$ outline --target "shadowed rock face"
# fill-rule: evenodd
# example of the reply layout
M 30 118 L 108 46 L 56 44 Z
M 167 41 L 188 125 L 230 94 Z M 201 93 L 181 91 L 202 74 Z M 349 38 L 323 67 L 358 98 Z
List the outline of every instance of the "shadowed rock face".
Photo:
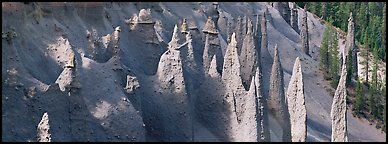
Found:
M 270 137 L 268 121 L 268 105 L 266 100 L 263 96 L 262 91 L 262 77 L 260 67 L 256 67 L 256 70 L 254 78 L 256 90 L 256 94 L 257 114 L 257 121 L 258 125 L 257 129 L 258 141 L 270 141 Z
M 291 16 L 290 23 L 292 24 L 290 24 L 293 29 L 299 34 L 300 32 L 298 25 L 298 11 L 296 5 L 297 4 L 293 2 L 292 5 L 291 12 Z
M 269 94 L 268 101 L 269 111 L 275 118 L 282 128 L 283 132 L 282 133 L 282 141 L 291 141 L 290 128 L 289 124 L 290 120 L 288 115 L 287 104 L 285 100 L 284 85 L 283 74 L 283 70 L 280 62 L 280 58 L 279 58 L 277 45 L 275 45 L 275 50 L 274 59 L 272 67 L 270 79 Z
M 49 131 L 50 127 L 49 124 L 49 120 L 47 112 L 46 111 L 43 115 L 41 120 L 37 127 L 37 141 L 40 142 L 51 142 L 51 135 Z
M 300 34 L 301 38 L 301 42 L 302 48 L 301 47 L 302 52 L 306 53 L 305 54 L 310 56 L 309 51 L 309 42 L 308 29 L 307 18 L 306 5 L 305 7 L 302 11 L 301 29 Z
M 345 86 L 346 80 L 347 70 L 346 68 L 347 58 L 348 57 L 344 56 L 345 57 L 343 61 L 340 79 L 334 95 L 333 100 L 331 111 L 332 129 L 331 141 L 334 142 L 346 142 L 348 141 L 347 126 L 347 114 L 346 116 L 347 108 L 346 99 L 347 95 L 346 90 L 346 84 Z
M 256 51 L 258 56 L 257 57 L 257 61 L 258 65 L 260 68 L 261 71 L 261 64 L 260 66 L 261 56 L 261 49 L 262 37 L 261 24 L 260 20 L 262 19 L 259 18 L 259 14 L 257 14 L 256 19 L 255 29 L 254 34 L 254 40 Z M 265 16 L 260 16 L 263 17 Z
M 274 8 L 277 9 L 285 21 L 289 24 L 290 24 L 290 22 L 291 10 L 290 10 L 288 2 L 274 2 L 273 5 Z
M 257 49 L 258 49 L 256 44 L 255 41 L 253 33 L 253 27 L 252 22 L 249 18 L 248 20 L 248 31 L 245 37 L 243 42 L 241 55 L 239 56 L 241 64 L 241 76 L 244 88 L 245 88 L 247 91 L 250 86 L 249 85 L 254 74 L 257 66 L 257 58 L 258 56 L 256 48 Z
M 287 100 L 289 113 L 291 126 L 291 130 L 292 142 L 304 142 L 306 141 L 307 133 L 307 127 L 306 120 L 307 122 L 307 117 L 304 92 L 303 79 L 302 71 L 299 57 L 297 57 L 293 68 L 293 72 L 288 86 L 287 95 L 286 94 Z
M 222 74 L 222 70 L 223 58 L 220 43 L 220 41 L 218 37 L 218 31 L 215 26 L 214 22 L 212 21 L 211 17 L 209 17 L 205 26 L 203 30 L 203 31 L 205 34 L 205 43 L 203 55 L 203 68 L 205 73 L 209 71 L 210 63 L 212 59 L 213 56 L 216 56 L 217 70 L 220 74 Z
M 267 23 L 266 18 L 268 18 L 266 13 L 265 11 L 261 20 L 261 49 L 267 50 L 268 48 L 267 32 Z
M 243 29 L 242 31 L 243 27 L 243 20 L 239 15 L 237 18 L 237 22 L 235 26 L 234 32 L 236 37 L 237 47 L 237 51 L 239 56 L 241 54 L 242 42 L 244 38 Z

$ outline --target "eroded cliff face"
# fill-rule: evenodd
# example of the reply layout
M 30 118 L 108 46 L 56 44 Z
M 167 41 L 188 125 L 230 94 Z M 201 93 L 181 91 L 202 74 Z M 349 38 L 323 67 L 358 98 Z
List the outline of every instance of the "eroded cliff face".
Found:
M 312 80 L 304 75 L 311 76 L 315 62 L 309 57 L 301 56 L 302 48 L 292 49 L 299 41 L 299 37 L 291 38 L 286 34 L 297 29 L 295 10 L 301 10 L 295 7 L 287 8 L 289 3 L 283 3 L 279 13 L 267 3 L 241 3 L 237 5 L 226 3 L 139 3 L 3 3 L 3 31 L 5 35 L 2 40 L 3 118 L 2 137 L 4 141 L 251 141 L 324 141 L 329 132 L 324 131 L 317 134 L 316 130 L 327 129 L 323 123 L 321 128 L 310 122 L 312 134 L 307 137 L 306 122 L 305 101 L 313 102 L 307 93 L 316 90 L 315 85 L 305 85 L 306 80 L 310 84 Z M 306 70 L 297 59 L 292 70 L 292 62 L 297 57 L 306 62 Z M 313 109 L 326 110 L 315 103 L 307 106 Z M 332 124 L 338 133 L 342 133 L 336 126 L 343 126 L 343 118 L 339 124 Z M 316 117 L 310 117 L 314 122 L 327 122 Z M 284 92 L 285 82 L 289 82 L 288 91 Z M 344 111 L 339 111 L 333 115 L 343 115 Z M 279 43 L 281 49 L 272 48 Z M 291 80 L 287 78 L 293 69 Z M 281 19 L 287 23 L 278 23 Z M 313 40 L 311 45 L 318 45 Z M 344 107 L 340 103 L 336 107 Z

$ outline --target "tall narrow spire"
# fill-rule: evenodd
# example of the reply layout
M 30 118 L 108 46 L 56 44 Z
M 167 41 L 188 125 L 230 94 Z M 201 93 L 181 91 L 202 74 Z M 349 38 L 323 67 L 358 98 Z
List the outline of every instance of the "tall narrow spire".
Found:
M 282 133 L 282 141 L 287 141 L 285 142 L 291 141 L 290 126 L 290 121 L 288 115 L 288 111 L 287 104 L 285 98 L 284 87 L 283 70 L 280 61 L 277 45 L 275 45 L 274 61 L 273 62 L 270 79 L 269 95 L 268 99 L 269 105 L 269 111 L 275 118 L 282 128 L 283 132 Z
M 307 119 L 305 102 L 304 89 L 303 78 L 301 66 L 299 57 L 297 57 L 295 61 L 291 78 L 288 87 L 287 91 L 287 95 L 286 95 L 288 107 L 290 119 L 291 129 L 292 142 L 304 142 L 306 141 L 307 133 L 307 125 L 306 123 Z

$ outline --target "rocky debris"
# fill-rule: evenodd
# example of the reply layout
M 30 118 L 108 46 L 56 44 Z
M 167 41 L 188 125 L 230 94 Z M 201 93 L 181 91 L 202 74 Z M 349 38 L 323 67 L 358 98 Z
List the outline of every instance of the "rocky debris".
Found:
M 290 129 L 289 125 L 290 121 L 288 116 L 287 103 L 285 99 L 284 87 L 283 70 L 280 61 L 277 45 L 275 45 L 274 61 L 273 62 L 270 79 L 269 94 L 268 100 L 269 112 L 274 116 L 276 120 L 282 128 L 283 132 L 282 133 L 282 141 L 291 141 Z
M 18 72 L 19 71 L 15 69 L 17 68 L 10 68 L 12 69 L 7 69 L 6 72 L 7 77 L 6 78 L 4 81 L 5 84 L 7 84 L 12 87 L 15 86 L 15 89 L 18 89 L 18 87 L 22 87 L 25 85 L 21 82 L 21 78 Z
M 291 126 L 291 130 L 292 142 L 304 142 L 306 141 L 307 133 L 307 118 L 305 102 L 304 90 L 303 79 L 302 71 L 299 57 L 297 57 L 295 61 L 291 78 L 288 86 L 286 98 L 287 98 L 288 107 L 290 119 Z
M 130 94 L 134 93 L 134 91 L 140 88 L 140 86 L 139 82 L 135 76 L 127 75 L 127 80 L 125 88 L 124 88 L 128 94 Z
M 17 37 L 17 32 L 16 34 L 15 29 L 16 28 L 10 27 L 8 31 L 4 32 L 2 30 L 2 39 L 6 39 L 6 41 L 10 42 L 10 41 L 16 37 Z
M 345 50 L 344 49 L 345 55 L 347 55 L 349 50 L 352 50 L 352 68 L 353 74 L 352 74 L 354 79 L 358 79 L 358 71 L 357 54 L 357 46 L 355 44 L 355 39 L 354 22 L 352 12 L 350 12 L 350 15 L 348 21 L 348 32 L 346 37 Z
M 34 97 L 36 94 L 37 93 L 36 88 L 35 86 L 32 86 L 27 89 L 25 89 L 25 96 L 26 96 L 30 98 Z
M 301 38 L 302 52 L 309 56 L 310 56 L 309 51 L 309 40 L 308 31 L 307 14 L 307 7 L 305 4 L 305 7 L 302 11 L 302 16 L 301 27 L 300 36 Z
M 270 136 L 269 127 L 268 122 L 269 124 L 268 117 L 268 107 L 267 100 L 263 97 L 262 88 L 262 77 L 260 67 L 258 66 L 257 68 L 256 66 L 256 70 L 254 78 L 255 85 L 256 91 L 256 100 L 257 110 L 257 121 L 258 125 L 257 129 L 258 133 L 258 141 L 270 142 Z
M 290 24 L 293 29 L 299 34 L 300 32 L 298 25 L 298 10 L 296 6 L 296 3 L 294 2 L 292 2 L 291 15 Z
M 51 142 L 51 136 L 50 131 L 49 118 L 47 112 L 45 112 L 42 117 L 42 118 L 37 127 L 37 141 L 40 142 Z
M 257 60 L 258 55 L 257 52 L 257 45 L 255 45 L 255 40 L 253 36 L 253 27 L 252 22 L 248 17 L 248 30 L 243 42 L 241 54 L 239 57 L 241 64 L 241 72 L 242 84 L 247 91 L 250 86 L 249 85 L 254 74 L 257 66 L 258 61 Z
M 291 10 L 290 10 L 288 2 L 274 2 L 273 5 L 274 8 L 277 9 L 285 21 L 289 24 L 290 24 L 290 20 Z
M 347 132 L 347 104 L 346 99 L 347 95 L 346 88 L 346 84 L 345 86 L 347 75 L 347 68 L 346 62 L 347 64 L 347 60 L 346 54 L 342 65 L 341 76 L 339 82 L 334 95 L 332 105 L 331 112 L 332 130 L 331 141 L 334 142 L 346 142 L 348 141 Z

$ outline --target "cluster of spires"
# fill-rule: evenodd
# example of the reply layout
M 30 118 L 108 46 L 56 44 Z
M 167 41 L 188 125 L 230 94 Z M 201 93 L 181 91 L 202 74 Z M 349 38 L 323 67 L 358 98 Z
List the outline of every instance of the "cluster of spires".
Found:
M 274 49 L 275 51 L 270 79 L 270 92 L 267 99 L 263 97 L 262 90 L 260 58 L 260 52 L 263 48 L 267 49 L 267 39 L 266 20 L 267 14 L 264 12 L 259 23 L 259 14 L 256 18 L 255 30 L 253 30 L 253 25 L 251 19 L 244 17 L 246 20 L 247 32 L 241 32 L 239 18 L 237 24 L 235 32 L 230 35 L 228 29 L 228 47 L 224 56 L 222 56 L 217 27 L 211 17 L 209 17 L 204 27 L 203 32 L 206 38 L 202 64 L 195 60 L 195 49 L 192 44 L 193 41 L 191 31 L 187 24 L 187 20 L 183 19 L 182 25 L 180 28 L 180 33 L 177 25 L 175 25 L 173 35 L 171 40 L 168 44 L 168 48 L 164 55 L 175 53 L 178 64 L 174 69 L 181 69 L 177 74 L 182 76 L 182 68 L 186 67 L 180 62 L 185 61 L 190 66 L 183 69 L 191 69 L 193 70 L 202 66 L 203 72 L 212 77 L 220 77 L 226 85 L 228 95 L 232 95 L 234 98 L 229 97 L 229 102 L 233 101 L 234 110 L 233 114 L 239 127 L 248 132 L 241 136 L 239 136 L 232 130 L 230 136 L 239 141 L 270 141 L 268 125 L 268 113 L 274 116 L 282 128 L 282 141 L 297 141 L 302 142 L 306 141 L 307 131 L 306 120 L 307 118 L 304 94 L 303 77 L 300 58 L 296 58 L 291 78 L 286 93 L 284 90 L 283 72 L 278 51 L 277 44 Z M 340 82 L 334 96 L 331 115 L 333 123 L 332 128 L 332 141 L 347 141 L 346 120 L 346 90 L 345 86 L 346 76 L 346 54 L 343 62 Z M 49 132 L 48 117 L 47 113 L 45 113 L 38 127 L 38 141 L 49 141 L 51 140 Z M 121 30 L 118 26 L 113 33 L 110 41 L 113 42 L 107 47 L 112 51 L 112 55 L 117 55 L 118 51 L 118 34 Z M 75 62 L 74 54 L 69 56 L 69 62 L 65 68 L 75 69 Z M 308 33 L 307 32 L 307 20 L 303 20 L 301 33 Z M 150 22 L 151 18 L 146 16 L 140 17 L 140 20 Z M 185 89 L 183 81 L 177 85 L 177 89 Z M 185 47 L 187 47 L 186 56 L 182 56 L 180 52 Z M 349 27 L 354 28 L 352 17 L 350 17 L 349 23 Z M 349 44 L 347 39 L 347 47 L 354 49 L 354 43 Z M 182 34 L 185 35 L 185 42 L 181 41 Z M 163 67 L 164 65 L 161 58 L 159 65 Z M 348 33 L 349 40 L 352 38 L 352 33 Z M 160 70 L 158 70 L 158 75 L 163 75 Z M 42 138 L 42 133 L 49 136 Z M 307 42 L 307 55 L 308 53 L 308 40 Z M 291 16 L 291 21 L 287 23 L 292 23 L 292 13 Z M 307 15 L 302 18 L 307 19 Z

